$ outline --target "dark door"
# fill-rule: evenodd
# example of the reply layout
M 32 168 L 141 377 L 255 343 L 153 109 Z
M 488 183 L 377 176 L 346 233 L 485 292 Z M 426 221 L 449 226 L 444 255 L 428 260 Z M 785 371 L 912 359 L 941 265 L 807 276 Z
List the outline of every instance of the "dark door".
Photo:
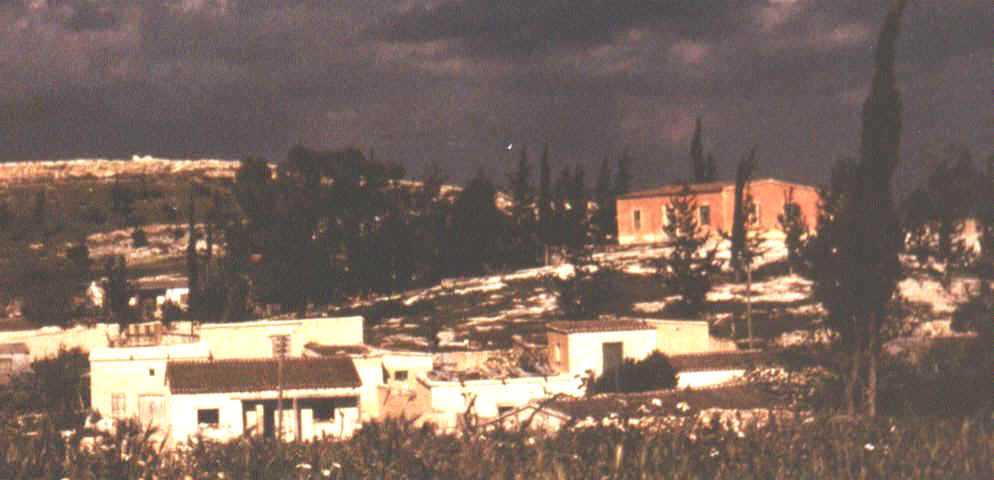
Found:
M 603 372 L 615 371 L 622 363 L 623 355 L 623 344 L 620 342 L 608 342 L 602 344 L 603 364 Z

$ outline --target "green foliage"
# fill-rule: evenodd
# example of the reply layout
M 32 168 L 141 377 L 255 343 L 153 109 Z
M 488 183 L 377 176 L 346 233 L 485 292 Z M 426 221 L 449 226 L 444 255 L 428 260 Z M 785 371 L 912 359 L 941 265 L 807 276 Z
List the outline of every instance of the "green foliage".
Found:
M 428 427 L 417 428 L 400 421 L 367 424 L 347 442 L 330 440 L 278 446 L 268 439 L 244 438 L 223 445 L 201 439 L 171 455 L 161 451 L 154 435 L 120 423 L 116 435 L 99 434 L 96 449 L 79 448 L 80 434 L 63 438 L 55 428 L 36 425 L 19 429 L 9 424 L 0 435 L 0 476 L 7 478 L 200 478 L 394 479 L 409 478 L 713 478 L 718 479 L 765 478 L 989 478 L 994 434 L 984 421 L 917 419 L 903 421 L 885 420 L 861 423 L 836 422 L 829 418 L 815 418 L 806 422 L 774 422 L 732 430 L 713 423 L 683 422 L 673 427 L 651 430 L 602 426 L 563 431 L 553 434 L 499 429 L 460 437 L 438 434 Z
M 10 282 L 8 289 L 12 296 L 20 299 L 22 313 L 26 319 L 38 325 L 47 325 L 64 326 L 70 325 L 79 312 L 76 300 L 82 294 L 89 276 L 74 263 L 52 252 L 37 252 L 28 248 L 15 252 L 9 267 Z
M 711 289 L 714 276 L 720 272 L 721 261 L 717 259 L 717 245 L 707 246 L 712 237 L 698 222 L 698 206 L 687 185 L 681 193 L 673 197 L 669 209 L 669 222 L 664 225 L 665 244 L 669 251 L 662 257 L 655 261 L 657 274 L 675 294 L 680 295 L 682 311 L 689 315 L 697 315 L 703 311 L 707 292 Z
M 105 258 L 103 287 L 105 295 L 104 300 L 105 315 L 108 321 L 116 323 L 123 328 L 136 320 L 136 312 L 129 303 L 135 292 L 135 288 L 128 279 L 129 274 L 126 261 L 123 256 Z
M 560 314 L 564 319 L 573 320 L 594 319 L 600 315 L 614 311 L 614 301 L 618 293 L 616 283 L 618 273 L 605 266 L 599 266 L 592 259 L 588 250 L 577 250 L 569 259 L 574 268 L 573 275 L 563 278 L 553 275 L 551 279 L 552 289 L 555 293 Z
M 87 354 L 78 348 L 70 350 L 60 350 L 56 356 L 32 362 L 31 369 L 12 378 L 10 384 L 0 387 L 0 417 L 33 414 L 44 414 L 61 428 L 70 428 L 81 424 L 86 411 L 90 406 L 89 363 Z
M 132 241 L 132 248 L 138 248 L 147 247 L 149 244 L 147 235 L 141 227 L 138 227 L 133 230 L 131 237 Z
M 782 213 L 778 215 L 778 222 L 785 235 L 785 245 L 788 255 L 787 259 L 792 272 L 801 270 L 804 266 L 804 254 L 806 247 L 806 238 L 808 234 L 807 225 L 806 221 L 800 208 L 793 200 L 793 188 L 789 188 L 785 194 L 784 201 L 784 209 Z
M 655 351 L 643 360 L 625 359 L 622 365 L 612 371 L 606 371 L 587 386 L 587 395 L 593 395 L 601 393 L 615 392 L 632 393 L 675 388 L 677 384 L 677 373 L 666 356 L 658 351 Z

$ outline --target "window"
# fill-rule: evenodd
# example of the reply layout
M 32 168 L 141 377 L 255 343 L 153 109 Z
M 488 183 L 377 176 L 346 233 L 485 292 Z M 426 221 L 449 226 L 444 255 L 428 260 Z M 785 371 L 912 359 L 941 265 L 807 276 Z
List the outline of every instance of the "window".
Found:
M 313 412 L 313 420 L 317 422 L 332 422 L 336 420 L 336 410 L 343 408 L 355 408 L 358 404 L 358 397 L 339 397 L 337 398 L 324 398 L 309 400 L 303 400 L 300 408 L 310 408 Z
M 397 381 L 407 381 L 408 377 L 408 371 L 404 370 L 399 370 L 394 372 L 394 379 Z
M 758 224 L 760 217 L 760 207 L 758 202 L 752 202 L 752 211 L 750 212 L 749 221 L 752 224 Z
M 149 376 L 154 377 L 155 375 L 155 370 L 154 368 L 150 368 L 149 371 Z
M 641 211 L 637 209 L 633 211 L 633 226 L 634 230 L 638 231 L 641 230 Z
M 709 205 L 701 205 L 699 208 L 699 224 L 706 226 L 710 225 L 711 221 L 711 211 Z
M 120 418 L 125 416 L 126 412 L 126 398 L 125 394 L 121 393 L 113 393 L 111 396 L 111 411 L 112 417 Z
M 562 355 L 561 348 L 558 342 L 553 345 L 553 357 L 555 362 L 560 363 L 562 360 Z
M 205 425 L 214 428 L 218 427 L 219 423 L 219 408 L 211 408 L 209 409 L 197 409 L 197 421 L 198 425 Z
M 139 412 L 139 418 L 144 423 L 149 423 L 155 420 L 161 409 L 162 397 L 158 395 L 143 395 L 138 398 Z
M 282 355 L 288 355 L 290 351 L 290 339 L 289 335 L 271 335 L 270 337 L 272 344 L 272 351 L 273 357 L 278 357 Z
M 13 360 L 9 358 L 2 358 L 0 361 L 0 374 L 6 374 L 12 372 L 13 368 Z

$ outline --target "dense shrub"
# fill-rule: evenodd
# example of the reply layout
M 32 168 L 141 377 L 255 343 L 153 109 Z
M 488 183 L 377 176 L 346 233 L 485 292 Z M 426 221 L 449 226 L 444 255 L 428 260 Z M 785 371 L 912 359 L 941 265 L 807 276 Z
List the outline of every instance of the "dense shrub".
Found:
M 248 437 L 221 445 L 200 439 L 175 451 L 175 455 L 162 453 L 155 436 L 130 424 L 119 424 L 115 435 L 97 435 L 95 449 L 80 448 L 80 434 L 62 435 L 51 426 L 6 424 L 0 432 L 0 477 L 5 478 L 234 478 L 338 479 L 521 478 L 709 478 L 726 479 L 947 478 L 991 478 L 991 455 L 994 439 L 988 420 L 884 419 L 872 422 L 839 422 L 829 418 L 815 418 L 800 422 L 775 422 L 733 430 L 711 423 L 687 422 L 666 430 L 646 430 L 609 426 L 563 431 L 555 434 L 499 430 L 462 436 L 444 435 L 403 422 L 369 423 L 350 440 L 277 445 L 270 440 Z
M 619 368 L 609 371 L 605 371 L 600 377 L 595 379 L 587 388 L 587 394 L 594 394 L 608 392 L 640 392 L 673 388 L 677 385 L 677 373 L 664 354 L 656 351 L 641 361 L 626 359 Z

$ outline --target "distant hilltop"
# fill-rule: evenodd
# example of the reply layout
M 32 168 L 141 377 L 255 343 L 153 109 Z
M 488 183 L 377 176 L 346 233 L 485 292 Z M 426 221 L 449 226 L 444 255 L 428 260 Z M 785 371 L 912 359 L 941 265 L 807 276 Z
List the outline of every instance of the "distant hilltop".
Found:
M 214 178 L 233 178 L 239 166 L 239 161 L 220 159 L 168 159 L 134 155 L 131 159 L 85 159 L 46 161 L 33 161 L 0 163 L 0 185 L 41 183 L 54 181 L 83 179 L 104 180 L 116 177 L 159 175 L 189 175 Z

